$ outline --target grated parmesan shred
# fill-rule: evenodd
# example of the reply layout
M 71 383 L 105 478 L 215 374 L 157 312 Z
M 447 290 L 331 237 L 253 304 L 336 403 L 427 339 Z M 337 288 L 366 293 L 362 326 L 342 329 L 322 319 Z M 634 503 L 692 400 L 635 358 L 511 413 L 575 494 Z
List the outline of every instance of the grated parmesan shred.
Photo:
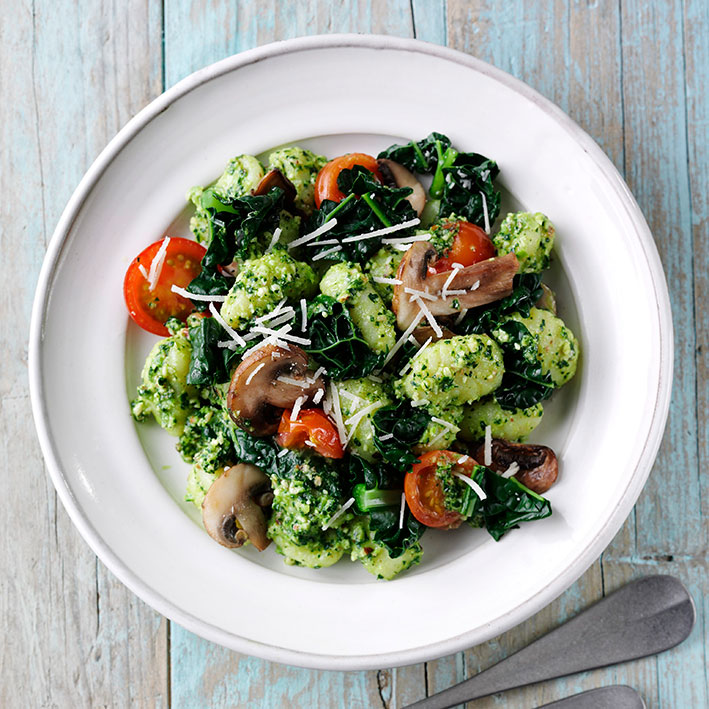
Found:
M 490 224 L 488 210 L 487 201 L 484 192 L 480 191 L 480 194 L 482 198 L 483 213 L 484 217 L 485 230 L 486 234 L 490 235 Z
M 334 522 L 350 508 L 355 501 L 354 498 L 350 498 L 347 502 L 342 505 L 336 512 L 321 528 L 322 531 L 326 531 Z
M 481 501 L 486 499 L 487 495 L 477 482 L 473 480 L 469 477 L 461 473 L 457 472 L 453 472 L 454 477 L 455 476 L 467 484 L 474 491 Z
M 236 342 L 242 347 L 246 346 L 246 341 L 232 328 L 228 324 L 217 310 L 212 302 L 210 302 L 209 307 L 210 312 L 215 319 L 232 338 Z
M 434 331 L 437 337 L 441 338 L 443 336 L 443 332 L 433 315 L 420 297 L 415 295 L 410 299 L 418 304 L 420 310 L 426 318 Z
M 166 236 L 151 263 L 148 275 L 148 283 L 150 292 L 154 290 L 160 277 L 164 263 L 167 249 L 171 238 Z
M 516 462 L 512 462 L 508 468 L 503 472 L 501 473 L 501 477 L 508 478 L 512 477 L 518 473 L 520 469 L 520 467 Z
M 485 429 L 484 454 L 484 465 L 489 467 L 492 462 L 492 443 L 491 426 L 487 425 Z
M 266 364 L 262 362 L 254 368 L 252 372 L 251 372 L 246 380 L 245 385 L 248 386 L 256 375 L 265 365 Z
M 290 421 L 293 422 L 297 421 L 298 416 L 300 412 L 302 406 L 305 402 L 307 398 L 306 396 L 299 396 L 295 401 L 291 413 L 290 417 Z
M 226 301 L 227 297 L 226 295 L 212 295 L 194 294 L 174 284 L 171 287 L 171 291 L 177 294 L 195 301 L 214 302 L 222 302 Z
M 402 493 L 401 498 L 400 510 L 399 519 L 399 529 L 403 529 L 403 525 L 405 510 L 406 502 L 405 493 Z
M 413 321 L 388 353 L 382 365 L 382 368 L 392 359 L 394 355 L 405 343 L 413 331 L 424 317 L 424 313 L 420 310 L 418 314 L 414 317 Z
M 364 234 L 356 235 L 347 237 L 341 240 L 343 243 L 347 243 L 362 240 L 373 238 L 415 226 L 420 223 L 420 219 L 415 218 L 399 224 L 377 230 Z M 382 240 L 384 244 L 388 240 Z
M 287 247 L 291 249 L 311 241 L 319 236 L 335 227 L 337 224 L 337 219 L 333 218 L 322 225 L 314 231 L 299 238 L 291 242 Z
M 279 240 L 282 232 L 281 228 L 277 227 L 274 231 L 270 242 L 267 248 L 265 253 L 269 253 Z

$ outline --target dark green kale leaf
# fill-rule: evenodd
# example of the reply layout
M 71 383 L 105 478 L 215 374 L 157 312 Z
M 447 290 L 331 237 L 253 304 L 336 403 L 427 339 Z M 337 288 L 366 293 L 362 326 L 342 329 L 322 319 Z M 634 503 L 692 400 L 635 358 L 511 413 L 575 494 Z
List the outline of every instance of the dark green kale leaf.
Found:
M 485 473 L 483 487 L 487 496 L 482 505 L 482 510 L 485 526 L 492 537 L 497 541 L 509 530 L 516 527 L 522 522 L 542 519 L 548 517 L 553 513 L 550 502 L 527 488 L 513 477 L 507 479 L 484 467 Z
M 247 346 L 234 349 L 219 347 L 217 343 L 225 337 L 224 330 L 214 318 L 201 318 L 198 323 L 189 328 L 189 337 L 192 349 L 190 363 L 187 378 L 187 383 L 194 386 L 204 386 L 214 383 L 223 383 L 230 379 L 231 368 L 254 343 Z
M 278 454 L 283 450 L 271 436 L 263 437 L 256 437 L 230 423 L 230 433 L 234 446 L 236 455 L 239 461 L 255 465 L 268 475 L 276 475 L 280 477 L 290 477 L 289 473 L 300 461 L 300 455 L 295 451 L 289 451 L 286 455 L 279 457 Z
M 409 188 L 391 188 L 376 181 L 368 170 L 361 166 L 356 165 L 351 169 L 342 170 L 338 177 L 338 187 L 346 196 L 341 202 L 323 200 L 319 209 L 315 211 L 307 227 L 307 231 L 313 231 L 333 218 L 337 218 L 337 225 L 310 244 L 309 251 L 314 256 L 332 248 L 332 244 L 324 244 L 320 250 L 314 245 L 321 241 L 339 240 L 342 249 L 326 257 L 332 260 L 345 260 L 361 263 L 365 261 L 381 247 L 381 237 L 348 242 L 343 241 L 346 237 L 363 234 L 414 219 L 416 214 L 407 198 L 413 191 Z M 404 236 L 412 233 L 412 229 L 401 229 L 396 236 Z
M 498 215 L 500 207 L 500 192 L 494 188 L 493 181 L 499 172 L 496 162 L 478 153 L 459 153 L 452 147 L 450 139 L 442 134 L 434 132 L 422 140 L 402 145 L 393 145 L 380 153 L 379 157 L 393 160 L 420 174 L 433 174 L 433 179 L 428 192 L 433 199 L 442 199 L 438 216 L 445 217 L 455 216 L 462 217 L 479 226 L 485 226 L 485 207 L 488 214 L 488 220 L 491 225 Z M 481 192 L 485 195 L 485 204 Z
M 443 194 L 444 184 L 444 168 L 452 166 L 459 154 L 451 145 L 451 140 L 447 136 L 433 131 L 429 136 L 417 142 L 412 141 L 404 145 L 393 145 L 380 153 L 378 157 L 392 160 L 401 164 L 411 171 L 421 174 L 434 174 L 433 180 L 429 192 L 430 196 L 437 199 Z
M 507 320 L 496 327 L 491 333 L 502 349 L 505 369 L 500 387 L 494 391 L 495 398 L 504 409 L 510 410 L 527 408 L 550 397 L 554 387 L 550 373 L 544 374 L 538 357 L 536 341 L 524 324 L 515 320 Z
M 392 465 L 401 471 L 406 470 L 419 460 L 418 456 L 411 451 L 412 447 L 418 443 L 425 431 L 431 419 L 431 415 L 421 408 L 413 408 L 408 400 L 401 400 L 397 404 L 380 408 L 374 414 L 372 418 L 374 429 L 376 434 L 373 441 L 375 446 L 386 462 Z M 382 436 L 388 436 L 390 433 L 394 436 L 384 441 L 381 440 Z
M 505 315 L 517 312 L 527 318 L 531 309 L 542 295 L 541 280 L 541 274 L 533 273 L 516 274 L 513 281 L 513 292 L 508 296 L 500 300 L 474 308 L 469 309 L 461 322 L 455 326 L 456 333 L 464 335 L 491 333 L 499 324 Z
M 380 366 L 384 357 L 373 352 L 364 340 L 359 330 L 352 320 L 347 309 L 343 304 L 328 296 L 319 295 L 308 305 L 308 316 L 307 337 L 312 343 L 304 348 L 318 363 L 326 368 L 330 377 L 334 379 L 343 379 L 364 377 Z
M 283 190 L 275 186 L 265 195 L 249 195 L 237 198 L 227 203 L 220 200 L 212 188 L 205 190 L 201 196 L 201 205 L 209 219 L 209 246 L 202 260 L 202 272 L 191 281 L 187 289 L 195 294 L 212 295 L 225 294 L 233 281 L 220 272 L 219 267 L 230 264 L 235 258 L 246 258 L 251 244 L 265 231 L 272 231 L 278 226 L 283 200 Z M 199 310 L 206 310 L 207 304 L 202 301 L 195 301 L 195 307 Z
M 400 530 L 399 526 L 400 508 L 397 506 L 373 508 L 369 513 L 369 525 L 374 534 L 374 539 L 384 545 L 392 558 L 400 557 L 406 550 L 419 541 L 426 528 L 423 524 L 416 520 L 407 507 L 404 516 L 403 525 Z
M 486 227 L 485 210 L 487 208 L 487 221 L 491 225 L 499 214 L 501 197 L 499 191 L 493 186 L 493 181 L 499 172 L 496 162 L 476 153 L 460 153 L 452 166 L 443 169 L 444 183 L 439 215 L 443 217 L 454 215 L 465 218 L 469 221 L 481 227 Z

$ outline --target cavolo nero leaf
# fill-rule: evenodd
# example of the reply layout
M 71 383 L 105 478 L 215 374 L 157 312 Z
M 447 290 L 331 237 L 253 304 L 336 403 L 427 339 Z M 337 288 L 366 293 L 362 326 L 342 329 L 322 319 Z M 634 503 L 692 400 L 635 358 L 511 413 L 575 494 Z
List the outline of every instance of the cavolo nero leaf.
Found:
M 458 153 L 452 146 L 450 139 L 442 134 L 434 132 L 422 140 L 402 145 L 393 145 L 380 153 L 378 157 L 394 160 L 413 172 L 434 175 L 429 192 L 432 198 L 441 200 L 439 215 L 443 217 L 463 217 L 481 227 L 485 226 L 485 209 L 491 225 L 499 214 L 500 204 L 500 193 L 494 186 L 493 181 L 499 172 L 496 162 L 480 154 L 469 152 Z
M 537 351 L 536 341 L 524 324 L 516 320 L 506 320 L 492 331 L 493 336 L 503 350 L 504 365 L 505 369 L 500 387 L 494 391 L 495 398 L 503 408 L 510 410 L 527 408 L 550 397 L 554 387 L 550 373 L 543 374 Z
M 492 332 L 499 324 L 505 315 L 517 312 L 527 318 L 531 309 L 542 295 L 541 280 L 541 274 L 533 273 L 516 274 L 513 281 L 513 292 L 508 296 L 500 300 L 481 306 L 469 309 L 463 319 L 455 328 L 457 333 L 462 335 L 473 334 L 482 334 Z
M 188 290 L 196 294 L 211 295 L 221 295 L 228 291 L 233 281 L 220 273 L 219 266 L 226 266 L 236 258 L 246 259 L 250 245 L 265 231 L 272 231 L 278 226 L 283 200 L 283 191 L 275 186 L 265 195 L 249 195 L 237 198 L 229 202 L 222 202 L 211 187 L 204 191 L 200 198 L 201 207 L 208 216 L 209 222 L 209 245 L 201 263 L 202 271 L 188 286 Z M 199 310 L 206 310 L 207 304 L 202 301 L 197 301 L 194 306 Z
M 325 368 L 332 379 L 343 379 L 364 377 L 382 364 L 383 356 L 373 352 L 364 340 L 359 330 L 352 320 L 345 305 L 328 296 L 319 295 L 308 305 L 308 316 L 307 337 L 312 343 L 303 349 Z
M 343 169 L 338 176 L 338 187 L 346 197 L 340 202 L 323 200 L 319 209 L 315 211 L 307 227 L 307 231 L 314 231 L 333 218 L 337 218 L 337 225 L 309 244 L 308 253 L 314 256 L 333 248 L 331 243 L 325 244 L 319 249 L 314 245 L 321 241 L 339 240 L 341 249 L 326 256 L 332 260 L 345 260 L 362 263 L 381 248 L 381 237 L 347 242 L 343 241 L 346 237 L 364 234 L 413 219 L 417 215 L 406 198 L 413 192 L 410 188 L 392 188 L 377 182 L 369 171 L 356 165 L 351 169 Z M 396 236 L 405 236 L 412 232 L 411 228 L 398 231 Z
M 514 478 L 504 478 L 486 467 L 483 485 L 487 498 L 482 505 L 482 512 L 486 529 L 497 542 L 510 529 L 518 527 L 519 523 L 546 518 L 553 514 L 550 502 L 527 488 Z
M 214 318 L 201 318 L 198 323 L 189 328 L 189 337 L 192 349 L 190 363 L 187 378 L 187 383 L 194 386 L 204 386 L 214 383 L 222 383 L 229 380 L 231 368 L 234 362 L 241 358 L 246 350 L 253 345 L 253 341 L 249 346 L 232 349 L 218 346 L 218 342 L 224 339 L 224 332 L 222 327 Z
M 401 400 L 397 404 L 384 407 L 377 410 L 372 418 L 374 429 L 376 434 L 373 440 L 375 446 L 386 462 L 403 471 L 408 469 L 420 458 L 410 450 L 419 442 L 431 419 L 431 415 L 421 408 L 413 408 L 408 400 Z M 383 436 L 387 440 L 382 441 Z

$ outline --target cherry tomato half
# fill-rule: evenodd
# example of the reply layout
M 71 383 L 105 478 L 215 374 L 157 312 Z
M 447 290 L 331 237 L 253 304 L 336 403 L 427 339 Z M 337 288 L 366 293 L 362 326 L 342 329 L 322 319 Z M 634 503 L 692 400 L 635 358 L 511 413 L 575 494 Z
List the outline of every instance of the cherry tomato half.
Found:
M 462 463 L 456 463 L 462 456 L 454 451 L 442 450 L 440 451 L 431 451 L 421 456 L 420 460 L 405 477 L 404 486 L 406 501 L 414 517 L 424 525 L 435 528 L 448 529 L 458 528 L 462 521 L 460 513 L 447 510 L 444 505 L 444 496 L 442 487 L 436 475 L 438 463 L 455 463 L 454 471 L 470 476 L 477 464 L 471 457 Z
M 277 442 L 284 448 L 298 449 L 307 446 L 306 440 L 310 442 L 312 448 L 322 456 L 330 458 L 342 458 L 345 454 L 334 423 L 319 409 L 301 409 L 295 421 L 290 420 L 291 410 L 284 410 L 278 429 Z
M 438 259 L 430 268 L 437 273 L 451 270 L 453 263 L 458 263 L 465 267 L 496 256 L 495 248 L 492 241 L 482 228 L 469 222 L 460 221 L 458 222 L 445 222 L 438 228 L 451 230 L 455 230 L 455 234 L 451 248 L 447 255 Z
M 376 158 L 363 153 L 351 153 L 333 159 L 326 164 L 317 175 L 315 186 L 315 205 L 319 209 L 322 201 L 326 199 L 337 202 L 341 201 L 345 196 L 337 186 L 337 179 L 341 171 L 345 169 L 351 169 L 356 165 L 360 165 L 374 174 L 378 181 L 382 181 L 382 176 L 378 168 Z
M 200 273 L 202 258 L 206 252 L 205 248 L 196 242 L 188 239 L 173 237 L 169 241 L 160 275 L 154 289 L 150 290 L 148 281 L 140 268 L 141 264 L 147 273 L 164 240 L 160 240 L 147 247 L 131 262 L 124 280 L 124 296 L 131 318 L 142 328 L 156 335 L 168 336 L 169 332 L 164 324 L 169 317 L 177 317 L 184 321 L 194 308 L 191 301 L 171 291 L 172 284 L 185 288 Z

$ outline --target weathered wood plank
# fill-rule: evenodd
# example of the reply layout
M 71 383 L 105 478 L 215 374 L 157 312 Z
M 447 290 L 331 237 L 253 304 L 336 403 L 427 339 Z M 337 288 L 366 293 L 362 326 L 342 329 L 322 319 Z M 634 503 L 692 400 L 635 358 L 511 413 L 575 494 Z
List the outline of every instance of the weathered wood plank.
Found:
M 704 547 L 702 535 L 697 533 L 701 528 L 700 484 L 698 475 L 697 444 L 694 291 L 692 260 L 692 233 L 688 161 L 681 5 L 677 3 L 656 2 L 650 3 L 627 0 L 623 5 L 623 90 L 626 178 L 650 225 L 667 274 L 675 331 L 675 371 L 670 415 L 662 446 L 652 474 L 636 508 L 637 554 L 642 555 L 684 554 L 700 553 Z M 681 494 L 682 504 L 668 504 L 668 491 Z
M 0 477 L 5 502 L 0 545 L 0 615 L 5 641 L 0 648 L 3 681 L 0 690 L 0 706 L 158 706 L 167 704 L 167 622 L 139 601 L 101 566 L 68 519 L 42 466 L 27 395 L 26 336 L 34 287 L 48 237 L 74 187 L 93 158 L 124 122 L 161 90 L 160 8 L 137 0 L 115 8 L 95 3 L 7 3 L 0 5 L 0 145 L 0 190 L 0 237 L 3 249 L 2 310 L 0 342 L 4 356 L 0 384 L 0 439 L 3 449 Z

